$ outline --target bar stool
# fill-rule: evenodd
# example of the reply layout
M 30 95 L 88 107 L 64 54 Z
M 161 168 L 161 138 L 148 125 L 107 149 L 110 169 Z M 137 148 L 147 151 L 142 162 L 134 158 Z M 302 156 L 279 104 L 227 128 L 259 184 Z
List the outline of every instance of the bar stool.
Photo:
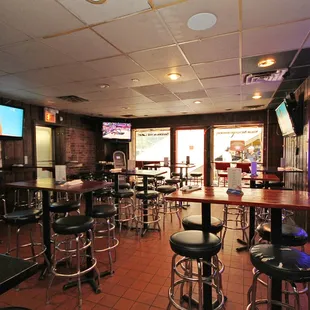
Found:
M 104 188 L 97 190 L 93 192 L 94 201 L 95 205 L 96 203 L 100 203 L 105 202 L 111 204 L 112 202 L 112 189 L 110 188 Z
M 256 310 L 258 305 L 264 304 L 271 305 L 276 305 L 290 309 L 301 310 L 299 299 L 299 295 L 295 283 L 301 283 L 306 284 L 310 282 L 310 256 L 305 253 L 292 248 L 288 248 L 287 246 L 280 246 L 269 244 L 260 244 L 252 247 L 250 251 L 250 258 L 253 265 L 257 270 L 253 278 L 253 282 L 248 292 L 249 303 L 246 310 Z M 295 298 L 295 305 L 291 306 L 287 303 L 276 301 L 271 299 L 271 279 L 273 278 L 290 283 L 293 289 Z M 258 278 L 262 274 L 268 275 L 268 288 L 267 299 L 256 300 L 257 283 Z M 310 301 L 310 295 L 308 290 L 308 304 Z
M 202 292 L 203 284 L 207 284 L 213 287 L 216 292 L 218 305 L 213 309 L 222 309 L 224 305 L 224 296 L 221 288 L 221 276 L 219 272 L 219 265 L 217 255 L 221 248 L 221 241 L 216 235 L 195 230 L 189 230 L 187 231 L 177 232 L 170 237 L 170 244 L 171 248 L 175 254 L 172 256 L 171 285 L 168 292 L 169 301 L 169 307 L 172 305 L 181 310 L 188 309 L 181 306 L 181 301 L 184 294 L 184 284 L 188 283 L 189 309 L 193 308 L 192 307 L 191 303 L 193 291 L 193 284 L 198 283 L 198 309 L 203 310 L 203 301 L 204 303 Z M 202 271 L 203 264 L 209 265 L 212 269 L 211 276 L 207 277 L 203 276 Z M 177 301 L 175 295 L 175 291 L 178 286 L 180 286 L 180 302 Z M 194 271 L 193 263 L 196 263 L 197 271 Z M 178 256 L 183 256 L 178 261 L 177 260 Z M 176 280 L 176 276 L 181 279 Z
M 297 226 L 286 224 L 282 224 L 282 230 L 281 245 L 289 247 L 301 247 L 302 251 L 304 251 L 304 246 L 308 241 L 308 235 L 305 230 Z M 256 231 L 260 237 L 259 243 L 264 242 L 270 242 L 271 238 L 271 223 L 263 223 L 257 227 Z M 289 291 L 289 284 L 285 282 L 285 290 L 282 290 L 288 303 L 289 296 L 296 293 L 301 294 L 305 293 L 308 289 L 307 286 L 304 286 L 303 289 L 296 291 Z M 259 277 L 256 280 L 265 286 L 268 284 Z M 255 266 L 252 271 L 254 275 L 257 271 Z
M 61 201 L 53 202 L 50 206 L 49 211 L 53 214 L 54 220 L 58 218 L 60 216 L 58 215 L 69 216 L 67 215 L 71 212 L 78 212 L 76 213 L 80 214 L 80 209 L 79 211 L 80 205 L 80 201 L 70 200 L 59 200 Z
M 122 229 L 122 225 L 125 224 L 129 225 L 129 222 L 134 220 L 135 218 L 135 204 L 133 199 L 134 195 L 134 191 L 132 190 L 125 189 L 121 190 L 116 191 L 118 192 L 112 191 L 112 195 L 114 199 L 118 199 L 118 203 L 115 204 L 116 207 L 118 211 L 117 213 L 117 217 L 115 220 L 119 225 L 119 236 L 121 233 Z
M 142 236 L 143 232 L 143 228 L 147 227 L 152 224 L 154 225 L 154 230 L 157 225 L 157 229 L 160 233 L 161 229 L 159 223 L 161 218 L 159 214 L 159 210 L 158 201 L 159 192 L 151 190 L 146 192 L 142 191 L 136 193 L 137 205 L 137 210 L 135 217 L 137 234 L 140 225 L 140 232 L 139 236 Z
M 184 230 L 198 230 L 202 231 L 202 216 L 200 215 L 191 215 L 182 219 L 182 223 Z M 222 231 L 223 227 L 223 221 L 220 219 L 215 217 L 211 217 L 211 223 L 209 232 L 216 235 L 217 234 Z M 224 273 L 225 266 L 222 261 L 218 258 L 220 269 L 220 274 Z
M 172 214 L 176 214 L 177 217 L 179 222 L 179 227 L 181 227 L 181 221 L 180 214 L 181 208 L 174 202 L 170 201 L 168 202 L 165 198 L 165 196 L 172 193 L 176 191 L 176 189 L 174 186 L 166 185 L 162 185 L 157 187 L 157 192 L 159 192 L 159 213 L 163 214 L 163 227 L 165 230 L 165 223 L 166 215 L 170 214 L 171 220 L 172 223 Z
M 54 231 L 53 242 L 53 260 L 51 270 L 51 278 L 47 289 L 46 296 L 47 304 L 49 301 L 49 289 L 51 288 L 53 281 L 56 276 L 67 278 L 77 278 L 78 288 L 78 303 L 79 309 L 82 309 L 81 282 L 81 277 L 94 269 L 96 273 L 95 280 L 97 280 L 99 286 L 100 273 L 97 267 L 97 260 L 94 255 L 94 251 L 92 246 L 93 242 L 93 232 L 94 220 L 92 217 L 79 215 L 75 216 L 63 217 L 56 220 L 52 225 Z M 76 268 L 75 272 L 69 273 L 71 272 L 65 273 L 65 271 L 59 271 L 57 265 L 62 262 L 68 260 L 69 257 L 71 259 L 76 256 Z M 90 266 L 85 269 L 81 270 L 81 256 L 86 257 L 88 262 L 90 260 Z M 67 236 L 72 236 L 63 241 L 58 241 L 58 235 Z M 61 259 L 57 259 L 57 252 L 65 254 Z M 75 239 L 75 248 L 72 244 L 72 239 Z M 87 248 L 90 248 L 90 254 L 86 253 Z M 87 232 L 89 237 L 83 237 Z M 80 255 L 82 251 L 84 254 Z
M 190 175 L 190 180 L 192 184 L 198 185 L 202 185 L 202 173 L 195 172 L 191 172 Z
M 223 211 L 223 224 L 224 228 L 221 232 L 222 248 L 224 248 L 224 242 L 227 230 L 241 230 L 242 232 L 242 237 L 244 241 L 245 241 L 247 245 L 249 243 L 249 239 L 246 231 L 249 226 L 249 224 L 247 221 L 247 211 L 246 207 L 241 205 L 239 206 L 235 206 L 224 204 Z M 231 222 L 235 222 L 235 226 L 230 226 L 229 223 Z
M 8 230 L 7 245 L 6 253 L 9 254 L 16 251 L 16 257 L 20 257 L 20 249 L 30 247 L 32 256 L 27 257 L 23 257 L 24 260 L 31 260 L 36 261 L 36 258 L 45 254 L 46 248 L 42 240 L 43 236 L 42 226 L 40 222 L 43 213 L 41 209 L 36 208 L 14 211 L 7 214 L 7 208 L 6 201 L 3 197 L 2 199 L 4 211 L 3 220 L 7 225 Z M 20 245 L 20 232 L 22 227 L 30 225 L 29 238 L 30 236 L 30 242 Z M 39 225 L 40 232 L 41 238 L 40 242 L 35 242 L 33 236 L 33 224 Z M 11 228 L 12 226 L 16 227 L 16 246 L 11 249 Z M 35 248 L 39 248 L 39 252 L 37 254 Z
M 96 205 L 93 207 L 92 216 L 95 220 L 94 233 L 94 250 L 97 254 L 97 252 L 108 252 L 109 261 L 110 269 L 110 274 L 114 273 L 113 267 L 112 250 L 116 248 L 119 244 L 119 240 L 115 237 L 115 216 L 117 213 L 117 209 L 114 205 L 108 204 L 102 204 L 100 205 Z M 106 237 L 107 241 L 107 245 L 102 248 L 96 248 L 97 243 L 97 239 L 101 239 Z M 104 235 L 107 234 L 107 236 Z

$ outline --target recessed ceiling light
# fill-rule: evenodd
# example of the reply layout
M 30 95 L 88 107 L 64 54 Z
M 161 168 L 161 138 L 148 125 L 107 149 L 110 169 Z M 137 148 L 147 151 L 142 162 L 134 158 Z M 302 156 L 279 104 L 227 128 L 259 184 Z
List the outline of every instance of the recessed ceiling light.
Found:
M 258 93 L 255 94 L 251 97 L 256 100 L 262 98 L 262 95 Z
M 194 101 L 195 104 L 200 104 L 202 102 L 199 100 Z
M 187 114 L 189 112 L 187 111 L 181 111 L 182 114 Z
M 199 13 L 190 17 L 187 24 L 189 28 L 193 30 L 198 31 L 209 29 L 213 27 L 216 24 L 217 18 L 214 14 L 210 13 Z
M 50 100 L 46 101 L 49 103 L 56 103 L 54 101 Z
M 137 78 L 134 78 L 130 80 L 133 82 L 137 82 L 141 81 Z
M 127 110 L 130 108 L 128 107 L 124 107 L 121 109 Z
M 108 84 L 103 84 L 99 86 L 101 87 L 99 88 L 106 89 L 104 88 L 108 88 L 111 86 Z
M 271 58 L 267 58 L 269 59 L 265 59 L 258 62 L 258 67 L 268 67 L 274 65 L 276 63 L 275 59 Z
M 231 111 L 233 109 L 229 108 L 224 109 L 227 111 Z
M 106 0 L 85 0 L 88 2 L 92 4 L 102 4 L 106 2 Z
M 176 80 L 180 78 L 181 76 L 181 74 L 177 73 L 171 73 L 167 75 L 169 76 L 168 77 L 172 80 Z

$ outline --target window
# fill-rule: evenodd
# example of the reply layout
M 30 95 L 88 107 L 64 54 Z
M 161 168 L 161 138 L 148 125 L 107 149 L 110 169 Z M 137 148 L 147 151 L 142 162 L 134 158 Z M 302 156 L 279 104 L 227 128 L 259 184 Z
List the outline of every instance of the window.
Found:
M 170 159 L 170 128 L 158 128 L 156 129 L 135 129 L 135 156 L 136 160 L 141 161 L 163 161 L 165 156 Z

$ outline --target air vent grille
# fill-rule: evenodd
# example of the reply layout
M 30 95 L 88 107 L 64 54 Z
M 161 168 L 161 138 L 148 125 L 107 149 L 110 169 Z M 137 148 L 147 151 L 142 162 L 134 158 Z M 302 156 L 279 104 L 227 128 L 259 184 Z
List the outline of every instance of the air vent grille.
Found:
M 283 79 L 283 75 L 289 70 L 287 69 L 280 69 L 278 70 L 277 70 L 265 72 L 254 73 L 245 75 L 244 79 L 244 83 L 247 85 L 253 84 L 256 83 L 269 82 L 273 82 L 282 81 Z
M 81 102 L 86 102 L 89 100 L 73 95 L 67 95 L 69 96 L 64 96 L 56 97 L 59 99 L 70 102 L 74 103 Z
M 121 117 L 130 118 L 135 117 L 135 115 L 131 114 L 124 114 L 126 115 L 121 115 Z
M 261 108 L 265 107 L 263 106 L 265 105 L 252 105 L 248 106 L 244 106 L 243 109 L 254 110 Z

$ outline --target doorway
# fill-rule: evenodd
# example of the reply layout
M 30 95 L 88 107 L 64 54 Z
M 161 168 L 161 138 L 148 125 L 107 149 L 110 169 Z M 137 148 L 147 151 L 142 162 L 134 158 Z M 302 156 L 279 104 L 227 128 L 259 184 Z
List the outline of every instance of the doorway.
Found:
M 181 129 L 176 131 L 176 163 L 186 163 L 187 156 L 189 156 L 190 163 L 196 165 L 193 167 L 188 169 L 188 173 L 193 172 L 197 172 L 204 173 L 204 129 Z
M 39 167 L 52 167 L 53 165 L 53 133 L 52 128 L 48 127 L 38 126 L 35 127 L 36 147 L 36 166 Z M 41 168 L 37 168 L 37 179 L 48 178 L 52 178 L 53 174 L 49 171 L 45 171 Z

